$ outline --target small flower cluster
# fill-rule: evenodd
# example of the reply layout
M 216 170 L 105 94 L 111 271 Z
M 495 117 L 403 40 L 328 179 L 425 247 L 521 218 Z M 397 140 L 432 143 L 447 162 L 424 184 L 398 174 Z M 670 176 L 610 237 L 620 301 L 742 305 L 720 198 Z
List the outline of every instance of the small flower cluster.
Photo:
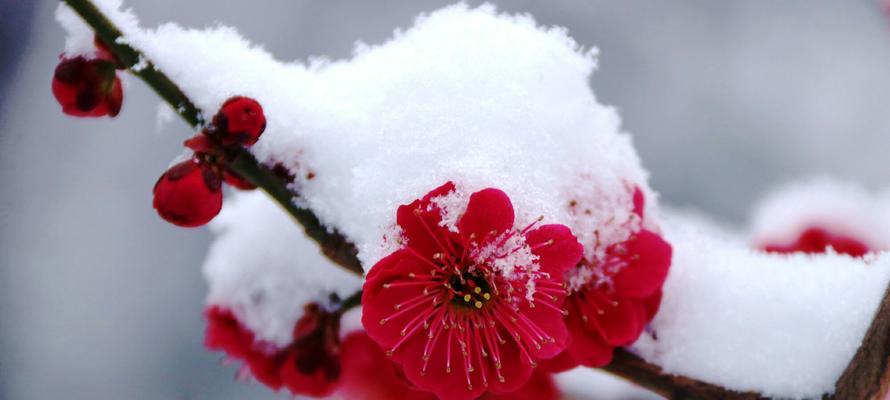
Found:
M 672 257 L 672 248 L 658 233 L 642 227 L 644 198 L 640 189 L 635 189 L 633 210 L 638 227 L 623 241 L 611 244 L 588 243 L 595 249 L 593 253 L 599 255 L 583 261 L 566 276 L 569 294 L 566 303 L 566 323 L 572 337 L 564 352 L 546 363 L 547 369 L 557 373 L 581 365 L 592 367 L 601 367 L 611 362 L 614 348 L 633 344 L 657 312 L 661 299 L 661 289 L 667 276 Z
M 52 92 L 65 114 L 78 117 L 97 117 L 106 116 L 115 117 L 120 111 L 123 99 L 123 91 L 121 81 L 116 71 L 124 67 L 113 55 L 99 38 L 94 38 L 95 49 L 92 57 L 83 56 L 67 57 L 63 54 L 54 72 L 52 83 Z
M 154 196 L 153 205 L 161 217 L 172 224 L 184 227 L 196 227 L 206 224 L 218 214 L 221 208 L 223 195 L 221 189 L 223 182 L 238 189 L 247 190 L 255 188 L 252 184 L 227 167 L 226 163 L 232 156 L 232 150 L 242 146 L 248 147 L 256 143 L 265 128 L 266 122 L 262 107 L 257 101 L 247 97 L 237 96 L 227 100 L 212 120 L 211 124 L 197 135 L 185 141 L 184 145 L 193 151 L 193 156 L 171 167 L 158 179 L 153 191 Z
M 523 396 L 534 377 L 583 365 L 597 367 L 610 363 L 614 348 L 634 343 L 657 311 L 671 259 L 671 246 L 656 232 L 643 227 L 643 194 L 639 189 L 633 191 L 633 226 L 628 237 L 617 243 L 584 243 L 596 250 L 592 259 L 582 259 L 584 247 L 566 225 L 537 225 L 540 219 L 523 228 L 514 227 L 514 209 L 505 192 L 489 188 L 472 194 L 459 216 L 452 215 L 454 199 L 462 199 L 450 181 L 413 203 L 399 207 L 396 219 L 404 238 L 401 248 L 378 262 L 367 276 L 362 300 L 364 325 L 368 335 L 382 348 L 407 382 L 419 389 L 434 393 L 439 399 L 470 399 L 493 396 Z
M 303 316 L 294 326 L 292 343 L 284 348 L 277 348 L 273 345 L 257 340 L 252 332 L 241 324 L 230 310 L 215 306 L 205 311 L 208 324 L 205 340 L 206 348 L 224 351 L 230 358 L 241 361 L 245 364 L 238 375 L 243 377 L 252 376 L 258 381 L 274 389 L 286 388 L 296 395 L 326 396 L 334 390 L 341 374 L 339 331 L 340 327 L 340 314 L 323 311 L 318 305 L 313 303 L 305 306 Z

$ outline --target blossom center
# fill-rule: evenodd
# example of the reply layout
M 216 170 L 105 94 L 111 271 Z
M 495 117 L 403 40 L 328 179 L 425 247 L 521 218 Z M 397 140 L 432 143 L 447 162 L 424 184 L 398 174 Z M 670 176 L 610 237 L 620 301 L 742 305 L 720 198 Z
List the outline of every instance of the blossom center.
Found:
M 487 280 L 475 274 L 467 276 L 463 274 L 454 274 L 445 285 L 452 295 L 451 303 L 459 307 L 466 308 L 482 309 L 493 297 L 492 289 L 493 285 L 489 284 Z

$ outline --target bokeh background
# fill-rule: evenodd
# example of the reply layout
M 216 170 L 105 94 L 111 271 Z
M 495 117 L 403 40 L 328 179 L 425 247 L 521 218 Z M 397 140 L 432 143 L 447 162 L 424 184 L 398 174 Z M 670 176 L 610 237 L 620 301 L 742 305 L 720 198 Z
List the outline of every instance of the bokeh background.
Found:
M 121 116 L 114 120 L 79 120 L 63 116 L 49 91 L 50 79 L 65 37 L 53 18 L 57 0 L 0 0 L 0 281 L 0 399 L 283 399 L 258 386 L 235 383 L 233 367 L 219 367 L 219 355 L 203 351 L 202 307 L 205 288 L 199 269 L 211 235 L 204 229 L 180 230 L 159 220 L 151 207 L 151 187 L 191 132 L 179 120 L 157 127 L 158 98 L 136 79 L 130 79 Z M 713 1 L 519 1 L 494 1 L 502 10 L 531 13 L 543 24 L 565 26 L 581 44 L 601 48 L 600 69 L 591 82 L 601 101 L 617 106 L 665 203 L 702 209 L 725 221 L 743 224 L 751 203 L 765 191 L 785 181 L 815 174 L 827 174 L 876 187 L 890 187 L 890 29 L 879 4 L 872 0 Z M 238 27 L 242 33 L 286 61 L 316 55 L 347 58 L 356 39 L 372 43 L 386 39 L 395 27 L 410 25 L 414 15 L 449 3 L 445 1 L 341 1 L 269 0 L 258 2 L 219 0 L 129 0 L 146 27 L 170 20 L 195 28 L 220 23 Z

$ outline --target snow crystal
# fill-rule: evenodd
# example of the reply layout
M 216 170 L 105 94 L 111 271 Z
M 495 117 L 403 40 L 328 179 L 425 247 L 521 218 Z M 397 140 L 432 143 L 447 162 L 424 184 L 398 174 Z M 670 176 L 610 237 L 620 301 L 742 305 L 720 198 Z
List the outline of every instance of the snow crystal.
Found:
M 746 248 L 736 241 L 710 234 L 714 227 L 700 227 L 692 220 L 675 217 L 663 221 L 667 239 L 674 245 L 674 261 L 664 288 L 664 296 L 660 310 L 651 324 L 651 332 L 643 336 L 633 347 L 640 355 L 671 373 L 685 375 L 740 391 L 755 391 L 782 398 L 815 398 L 832 391 L 835 383 L 858 348 L 890 279 L 890 253 L 880 253 L 865 260 L 836 254 L 814 255 L 784 255 L 760 253 Z
M 622 133 L 616 110 L 598 103 L 587 82 L 596 65 L 596 50 L 584 50 L 561 28 L 539 27 L 530 16 L 499 14 L 491 4 L 475 8 L 457 4 L 417 18 L 413 27 L 398 31 L 383 45 L 358 45 L 351 60 L 331 61 L 316 58 L 312 63 L 282 63 L 241 37 L 234 29 L 220 26 L 195 31 L 169 23 L 150 30 L 128 29 L 125 41 L 144 51 L 159 69 L 169 75 L 205 113 L 213 113 L 233 93 L 254 97 L 263 105 L 268 121 L 266 133 L 252 151 L 264 164 L 279 163 L 296 173 L 302 204 L 312 209 L 326 225 L 337 229 L 357 245 L 366 270 L 389 250 L 381 238 L 393 226 L 397 206 L 411 202 L 447 181 L 455 181 L 471 193 L 486 187 L 496 187 L 508 193 L 517 211 L 517 221 L 529 221 L 543 215 L 546 223 L 566 223 L 587 232 L 600 221 L 626 219 L 631 199 L 628 186 L 641 186 L 650 205 L 655 202 L 628 134 Z M 587 204 L 594 213 L 580 218 L 571 214 L 568 204 L 573 200 Z
M 452 232 L 459 232 L 457 225 L 460 218 L 463 214 L 467 206 L 469 199 L 469 195 L 457 185 L 454 190 L 443 195 L 431 198 L 429 207 L 437 207 L 440 211 L 441 220 L 439 225 L 448 229 Z
M 778 244 L 793 242 L 802 231 L 809 227 L 816 226 L 863 241 L 870 249 L 890 249 L 890 219 L 886 213 L 890 208 L 886 200 L 854 184 L 823 177 L 815 178 L 784 186 L 767 196 L 755 209 L 752 219 L 751 235 L 755 243 L 765 243 Z
M 305 237 L 301 229 L 288 214 L 262 192 L 254 192 L 228 194 L 223 209 L 210 225 L 217 237 L 209 251 L 203 269 L 209 286 L 208 305 L 220 305 L 232 310 L 241 322 L 263 340 L 281 346 L 291 343 L 293 326 L 302 315 L 304 304 L 317 301 L 324 306 L 328 305 L 332 293 L 343 299 L 361 288 L 361 279 L 335 266 L 321 254 L 316 244 Z

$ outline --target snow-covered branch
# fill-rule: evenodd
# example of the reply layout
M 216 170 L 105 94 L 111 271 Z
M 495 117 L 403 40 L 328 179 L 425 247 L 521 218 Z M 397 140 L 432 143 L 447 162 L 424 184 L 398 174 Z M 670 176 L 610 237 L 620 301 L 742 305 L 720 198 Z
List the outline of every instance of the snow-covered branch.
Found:
M 309 209 L 297 206 L 294 200 L 298 195 L 287 188 L 287 184 L 269 168 L 261 165 L 251 153 L 243 149 L 234 149 L 234 156 L 228 162 L 228 167 L 256 186 L 263 189 L 285 209 L 296 221 L 302 225 L 308 237 L 316 241 L 324 253 L 335 263 L 354 273 L 361 275 L 363 270 L 357 256 L 357 251 L 354 245 L 345 239 L 342 235 L 323 226 L 316 215 Z M 200 128 L 206 121 L 201 111 L 182 91 L 177 84 L 172 81 L 138 50 L 120 40 L 123 36 L 120 30 L 89 0 L 62 0 L 67 4 L 88 24 L 92 27 L 95 33 L 116 57 L 134 74 L 138 76 L 162 98 L 181 117 L 193 128 Z
M 246 361 L 253 376 L 272 388 L 319 396 L 332 393 L 341 368 L 349 376 L 347 358 L 340 364 L 339 316 L 358 301 L 361 286 L 364 338 L 384 369 L 397 367 L 404 377 L 391 374 L 400 391 L 417 387 L 442 398 L 465 398 L 513 392 L 539 371 L 561 371 L 578 366 L 599 367 L 670 398 L 872 398 L 885 394 L 890 354 L 890 254 L 874 252 L 875 242 L 821 232 L 784 244 L 763 243 L 763 249 L 792 255 L 765 254 L 711 232 L 684 232 L 694 223 L 666 224 L 629 136 L 622 131 L 616 110 L 598 102 L 587 82 L 596 65 L 597 50 L 580 47 L 560 28 L 540 28 L 531 17 L 498 14 L 494 7 L 457 5 L 418 18 L 416 25 L 380 46 L 359 45 L 353 60 L 283 64 L 227 27 L 197 31 L 170 24 L 147 31 L 116 1 L 62 0 L 77 12 L 121 63 L 146 82 L 193 127 L 208 129 L 200 111 L 214 108 L 234 94 L 254 97 L 267 112 L 270 129 L 252 148 L 233 147 L 221 157 L 224 166 L 264 190 L 300 224 L 310 243 L 259 193 L 234 195 L 211 227 L 218 235 L 204 266 L 210 288 L 211 346 Z M 795 254 L 816 241 L 825 255 Z M 332 263 L 346 268 L 352 275 L 326 267 Z M 293 359 L 309 360 L 295 370 Z M 314 255 L 316 243 L 327 259 Z M 61 9 L 63 25 L 71 10 Z

